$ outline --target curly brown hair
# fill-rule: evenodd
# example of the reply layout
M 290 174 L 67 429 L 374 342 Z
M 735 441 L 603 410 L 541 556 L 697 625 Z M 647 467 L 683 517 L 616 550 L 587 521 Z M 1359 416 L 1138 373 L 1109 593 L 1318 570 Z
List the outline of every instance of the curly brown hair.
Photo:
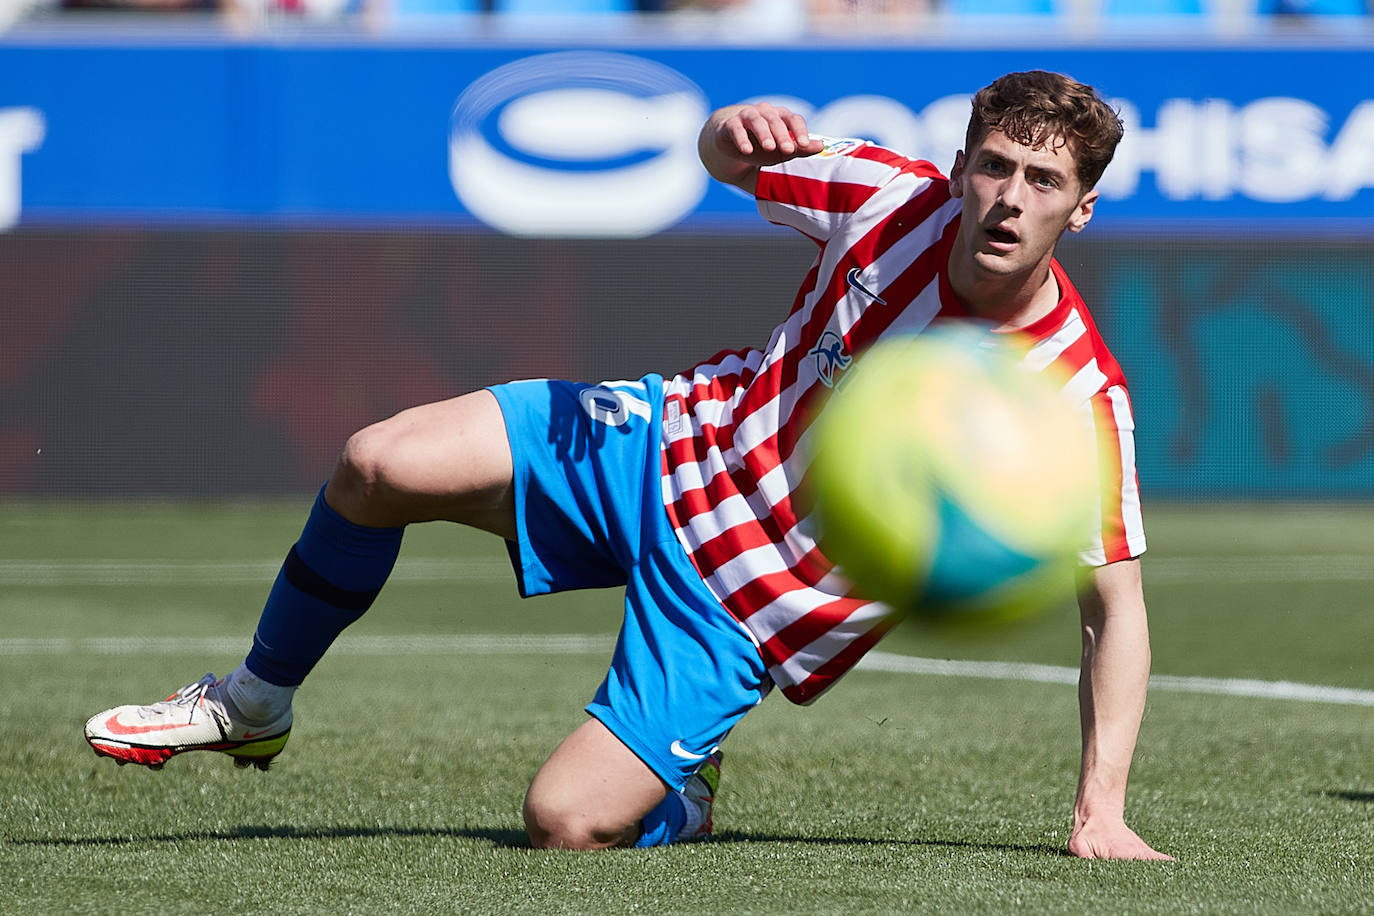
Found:
M 973 98 L 972 111 L 965 138 L 965 152 L 971 151 L 993 130 L 1000 131 L 1013 141 L 1037 150 L 1051 143 L 1055 148 L 1067 144 L 1076 161 L 1076 174 L 1083 194 L 1095 185 L 1110 162 L 1123 133 L 1121 118 L 1091 87 L 1060 74 L 1037 70 L 1007 74 L 979 91 Z

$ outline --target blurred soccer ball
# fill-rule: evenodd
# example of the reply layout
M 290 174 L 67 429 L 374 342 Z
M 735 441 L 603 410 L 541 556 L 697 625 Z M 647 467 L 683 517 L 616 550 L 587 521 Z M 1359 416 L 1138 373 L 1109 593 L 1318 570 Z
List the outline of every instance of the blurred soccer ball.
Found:
M 1034 372 L 1019 364 L 1024 355 L 1010 335 L 996 334 L 973 322 L 943 322 L 918 335 L 881 342 L 863 354 L 818 417 L 810 433 L 811 462 L 806 485 L 823 552 L 855 586 L 857 593 L 926 618 L 997 620 L 1019 617 L 1041 609 L 1068 591 L 1077 552 L 1086 544 L 1096 515 L 1098 484 L 1096 449 L 1090 417 L 1074 408 L 1062 392 L 1065 379 L 1050 372 Z

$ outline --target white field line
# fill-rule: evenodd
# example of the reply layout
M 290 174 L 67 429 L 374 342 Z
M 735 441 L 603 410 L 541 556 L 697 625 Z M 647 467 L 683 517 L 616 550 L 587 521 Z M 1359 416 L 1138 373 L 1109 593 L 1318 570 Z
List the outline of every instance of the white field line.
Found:
M 114 559 L 36 561 L 0 560 L 0 586 L 127 586 L 268 584 L 275 578 L 281 561 L 145 561 Z M 1374 582 L 1374 558 L 1360 554 L 1338 554 L 1213 557 L 1163 557 L 1155 559 L 1147 554 L 1142 563 L 1146 585 L 1230 584 L 1333 581 L 1348 582 Z M 451 584 L 509 582 L 514 581 L 506 558 L 401 557 L 390 581 L 417 584 Z
M 609 654 L 615 642 L 614 635 L 576 634 L 526 635 L 464 635 L 342 636 L 330 649 L 332 655 L 439 655 L 443 656 L 537 654 L 550 655 Z M 0 638 L 0 656 L 68 655 L 73 654 L 118 655 L 236 655 L 245 653 L 251 640 L 239 637 L 152 637 Z M 861 660 L 857 668 L 865 671 L 1074 685 L 1079 677 L 1077 668 L 1024 663 L 940 660 L 872 651 Z M 1151 679 L 1151 690 L 1374 707 L 1374 691 L 1280 681 L 1155 675 Z
M 541 654 L 564 655 L 603 653 L 608 656 L 614 645 L 615 635 L 554 634 L 550 635 L 491 634 L 475 635 L 342 636 L 329 648 L 332 655 L 432 655 L 451 656 L 517 654 Z M 244 654 L 251 645 L 251 637 L 84 637 L 80 638 L 0 638 L 0 656 L 88 654 L 101 655 L 209 655 Z
M 1249 679 L 1151 675 L 1150 691 L 1181 692 L 1315 702 L 1374 707 L 1374 690 L 1315 685 L 1283 681 L 1264 681 Z M 943 660 L 906 656 L 872 650 L 859 662 L 858 669 L 890 672 L 1074 685 L 1078 682 L 1079 668 L 1025 663 Z

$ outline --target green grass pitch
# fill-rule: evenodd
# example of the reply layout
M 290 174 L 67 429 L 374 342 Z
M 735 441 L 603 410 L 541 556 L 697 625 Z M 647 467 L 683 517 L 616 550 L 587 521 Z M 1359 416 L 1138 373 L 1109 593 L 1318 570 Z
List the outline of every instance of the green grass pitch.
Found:
M 307 502 L 146 506 L 0 504 L 0 911 L 43 913 L 1090 913 L 1369 913 L 1374 903 L 1374 507 L 1185 507 L 1152 511 L 1145 571 L 1159 689 L 1152 690 L 1133 771 L 1127 818 L 1149 842 L 1179 858 L 1171 864 L 1072 861 L 1063 852 L 1078 765 L 1076 697 L 1069 683 L 859 669 L 810 709 L 772 696 L 730 736 L 712 842 L 657 850 L 583 854 L 531 851 L 525 844 L 518 807 L 528 779 L 557 741 L 582 720 L 581 706 L 599 683 L 619 617 L 619 594 L 599 591 L 519 601 L 498 541 L 446 525 L 411 529 L 394 581 L 299 692 L 294 739 L 270 773 L 238 770 L 223 755 L 185 755 L 158 773 L 94 758 L 79 734 L 84 718 L 112 704 L 153 701 L 210 670 L 220 675 L 240 661 L 271 579 L 308 508 Z M 1035 621 L 983 632 L 944 632 L 904 623 L 879 649 L 924 658 L 1076 666 L 1079 649 L 1075 614 L 1068 604 Z M 1272 696 L 1247 695 L 1254 682 L 1279 685 Z

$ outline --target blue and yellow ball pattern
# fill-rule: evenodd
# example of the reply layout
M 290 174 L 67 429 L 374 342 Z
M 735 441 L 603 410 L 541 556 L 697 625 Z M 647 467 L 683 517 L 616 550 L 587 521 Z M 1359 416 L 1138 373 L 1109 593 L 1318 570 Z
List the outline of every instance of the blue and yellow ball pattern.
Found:
M 1090 413 L 1073 405 L 1062 391 L 1066 380 L 1052 371 L 1026 369 L 1016 335 L 998 334 L 975 322 L 947 321 L 918 334 L 882 341 L 862 354 L 814 422 L 807 437 L 810 460 L 805 487 L 822 552 L 855 587 L 855 592 L 915 615 L 941 619 L 999 620 L 1027 615 L 1070 593 L 1077 552 L 1087 545 L 1098 513 L 1097 450 Z

